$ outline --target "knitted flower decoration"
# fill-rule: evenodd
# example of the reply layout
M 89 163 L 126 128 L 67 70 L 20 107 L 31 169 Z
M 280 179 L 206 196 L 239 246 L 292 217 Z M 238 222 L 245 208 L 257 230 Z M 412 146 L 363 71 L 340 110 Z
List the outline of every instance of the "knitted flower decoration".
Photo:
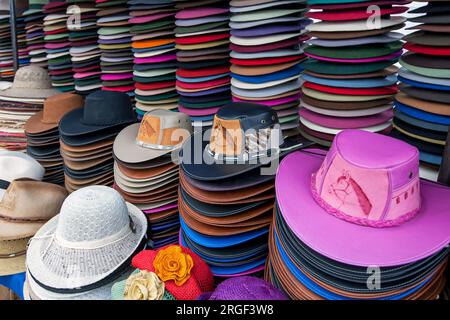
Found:
M 124 300 L 162 300 L 164 296 L 165 288 L 164 282 L 161 281 L 155 273 L 144 270 L 140 270 L 139 272 L 134 273 L 126 280 L 124 292 Z
M 162 281 L 174 280 L 175 284 L 178 286 L 182 286 L 191 276 L 191 270 L 194 264 L 192 257 L 188 254 L 182 252 L 182 248 L 177 245 L 173 245 L 159 251 L 154 259 L 153 264 L 156 273 Z

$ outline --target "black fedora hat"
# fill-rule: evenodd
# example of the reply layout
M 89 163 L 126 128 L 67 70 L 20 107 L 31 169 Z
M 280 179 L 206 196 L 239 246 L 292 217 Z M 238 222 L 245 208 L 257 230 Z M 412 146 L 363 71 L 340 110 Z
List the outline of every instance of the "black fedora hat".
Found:
M 137 121 L 136 116 L 128 95 L 124 93 L 111 91 L 103 91 L 99 90 L 88 95 L 85 101 L 84 107 L 76 109 L 66 114 L 60 121 L 59 128 L 61 135 L 66 136 L 76 136 L 97 133 L 107 129 L 120 128 L 123 126 Z
M 283 138 L 276 111 L 267 106 L 250 103 L 231 103 L 219 109 L 214 118 L 214 122 L 210 133 L 198 132 L 194 134 L 184 143 L 181 153 L 181 167 L 188 176 L 194 179 L 208 181 L 214 181 L 232 178 L 270 164 L 291 151 L 313 144 L 301 137 L 289 138 Z

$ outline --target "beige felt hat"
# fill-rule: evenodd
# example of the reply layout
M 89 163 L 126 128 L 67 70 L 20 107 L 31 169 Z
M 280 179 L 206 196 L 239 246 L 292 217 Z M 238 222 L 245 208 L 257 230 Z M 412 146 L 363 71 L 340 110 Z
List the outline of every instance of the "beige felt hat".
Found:
M 21 101 L 21 98 L 28 99 L 45 99 L 59 93 L 55 88 L 53 90 L 50 78 L 47 71 L 44 69 L 35 65 L 29 65 L 31 66 L 26 66 L 19 69 L 16 74 L 12 86 L 8 89 L 0 91 L 0 98 L 7 98 Z
M 114 142 L 113 151 L 115 156 L 121 161 L 127 163 L 138 163 L 145 162 L 170 153 L 179 149 L 184 141 L 191 135 L 193 131 L 190 118 L 185 114 L 166 110 L 159 109 L 145 113 L 143 118 L 141 124 L 132 124 L 121 131 Z

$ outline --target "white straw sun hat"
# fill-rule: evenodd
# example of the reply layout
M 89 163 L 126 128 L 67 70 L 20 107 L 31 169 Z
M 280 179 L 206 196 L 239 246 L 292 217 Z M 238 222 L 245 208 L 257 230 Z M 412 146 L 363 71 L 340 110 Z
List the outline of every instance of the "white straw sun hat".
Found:
M 52 292 L 68 294 L 92 290 L 106 284 L 111 278 L 115 278 L 129 266 L 131 257 L 138 251 L 142 250 L 145 245 L 145 236 L 147 228 L 147 220 L 144 214 L 136 206 L 125 202 L 119 193 L 111 188 L 103 186 L 90 186 L 74 192 L 66 198 L 62 206 L 60 214 L 49 221 L 39 230 L 31 241 L 27 253 L 26 263 L 29 274 L 38 285 Z

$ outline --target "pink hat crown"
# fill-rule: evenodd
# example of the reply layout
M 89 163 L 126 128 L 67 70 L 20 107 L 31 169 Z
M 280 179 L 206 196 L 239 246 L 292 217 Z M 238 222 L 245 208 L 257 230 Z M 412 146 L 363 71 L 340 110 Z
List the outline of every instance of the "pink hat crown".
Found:
M 419 154 L 417 149 L 399 140 L 378 134 L 359 130 L 344 130 L 336 136 L 331 148 L 318 171 L 312 175 L 311 186 L 313 196 L 317 203 L 329 213 L 339 218 L 354 223 L 374 227 L 386 227 L 399 225 L 409 220 L 419 212 L 421 204 L 419 169 Z

